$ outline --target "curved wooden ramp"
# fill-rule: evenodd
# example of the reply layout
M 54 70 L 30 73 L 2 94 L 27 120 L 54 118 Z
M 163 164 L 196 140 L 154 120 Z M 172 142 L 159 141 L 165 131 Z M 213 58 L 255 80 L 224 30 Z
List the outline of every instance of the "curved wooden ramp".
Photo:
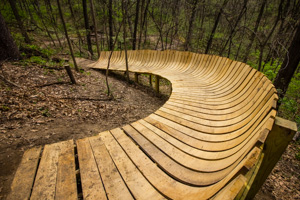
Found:
M 272 84 L 264 75 L 245 64 L 221 57 L 188 52 L 140 50 L 141 51 L 128 51 L 129 70 L 133 72 L 154 74 L 168 79 L 172 84 L 172 93 L 168 101 L 159 109 L 147 117 L 124 127 L 102 132 L 98 136 L 81 139 L 76 142 L 76 150 L 78 154 L 80 180 L 84 199 L 209 199 L 233 199 L 248 180 L 249 172 L 254 173 L 255 168 L 261 160 L 261 145 L 272 127 L 276 113 L 275 109 L 277 98 L 276 90 Z M 70 141 L 46 146 L 43 152 L 42 158 L 38 168 L 32 192 L 28 195 L 33 199 L 46 195 L 53 197 L 74 197 L 80 193 L 76 188 L 75 167 L 67 163 L 74 163 L 74 150 L 70 146 Z M 125 71 L 125 52 L 113 52 L 111 59 L 110 70 Z M 106 69 L 110 52 L 101 52 L 101 58 L 89 67 L 102 69 Z M 50 174 L 58 179 L 43 180 Z M 52 190 L 45 186 L 44 181 L 51 183 Z M 60 180 L 64 173 L 67 178 Z M 65 187 L 67 183 L 67 189 L 56 189 Z

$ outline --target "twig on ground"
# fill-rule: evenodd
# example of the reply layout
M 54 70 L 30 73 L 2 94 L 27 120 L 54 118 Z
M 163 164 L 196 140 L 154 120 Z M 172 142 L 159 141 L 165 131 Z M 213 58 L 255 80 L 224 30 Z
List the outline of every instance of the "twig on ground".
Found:
M 12 86 L 19 88 L 21 88 L 21 86 L 17 85 L 17 84 L 10 81 L 5 78 L 4 76 L 0 75 L 0 79 L 1 79 L 5 82 Z
M 54 82 L 52 83 L 47 83 L 42 85 L 32 86 L 35 87 L 44 87 L 54 85 L 58 85 L 67 84 L 71 84 L 68 82 Z

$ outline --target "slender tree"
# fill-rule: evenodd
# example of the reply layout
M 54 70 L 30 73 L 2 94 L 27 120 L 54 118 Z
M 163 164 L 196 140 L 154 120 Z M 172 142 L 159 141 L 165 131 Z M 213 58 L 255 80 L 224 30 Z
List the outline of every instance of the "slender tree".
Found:
M 231 29 L 229 36 L 219 54 L 221 57 L 223 54 L 223 53 L 225 50 L 229 42 L 230 42 L 230 45 L 233 37 L 234 37 L 234 34 L 238 25 L 244 14 L 246 12 L 248 0 L 244 0 L 243 6 L 234 24 Z M 230 53 L 230 50 L 229 51 Z
M 1 13 L 0 14 L 0 61 L 6 60 L 13 60 L 18 59 L 20 58 L 20 54 L 18 49 L 16 45 L 4 20 Z
M 91 8 L 92 16 L 94 28 L 94 32 L 95 36 L 96 44 L 98 56 L 99 59 L 100 56 L 100 52 L 98 38 L 98 36 L 97 29 L 98 31 L 97 24 L 95 13 L 94 4 L 93 0 L 90 0 L 90 4 Z
M 112 0 L 107 0 L 109 1 L 108 6 L 108 11 L 109 17 L 108 15 L 109 21 L 109 50 L 112 51 L 113 49 L 113 21 L 112 6 Z
M 143 22 L 144 32 L 144 41 L 143 45 L 144 47 L 147 39 L 147 24 L 148 26 L 147 18 L 148 10 L 150 2 L 150 0 L 148 0 L 146 4 L 145 10 L 144 12 L 144 16 L 143 14 L 144 18 Z
M 31 42 L 27 34 L 26 29 L 25 29 L 21 20 L 21 18 L 19 14 L 18 10 L 16 6 L 16 1 L 14 0 L 9 0 L 9 5 L 10 3 L 11 8 L 16 19 L 19 27 L 21 31 L 22 36 L 24 37 L 24 41 L 29 44 L 31 43 Z
M 77 72 L 78 70 L 79 72 L 79 69 L 77 65 L 76 60 L 74 55 L 73 50 L 68 34 L 66 26 L 63 15 L 60 4 L 60 2 L 61 1 L 57 0 L 57 4 L 59 12 L 60 17 L 62 22 L 65 34 L 67 40 L 71 55 L 73 60 L 74 66 Z
M 277 25 L 280 19 L 282 11 L 282 7 L 284 2 L 284 0 L 280 0 L 279 6 L 278 9 L 277 17 L 276 18 L 273 26 L 271 30 L 264 41 L 262 43 L 261 41 L 260 48 L 260 53 L 258 67 L 258 71 L 261 71 L 261 67 L 263 55 L 265 46 L 266 46 L 274 32 Z
M 83 10 L 84 17 L 84 21 L 86 32 L 87 41 L 88 47 L 88 51 L 90 52 L 91 56 L 93 56 L 93 52 L 91 40 L 90 34 L 90 30 L 88 17 L 87 10 L 87 4 L 86 0 L 82 0 Z
M 139 3 L 140 5 L 140 0 L 137 0 L 136 2 L 136 6 L 135 19 L 134 26 L 134 30 L 132 38 L 132 49 L 135 50 L 136 48 L 136 43 L 137 37 L 136 39 L 137 34 L 137 30 L 139 17 L 139 12 L 140 8 Z
M 126 72 L 126 77 L 128 83 L 129 81 L 129 72 L 128 59 L 127 52 L 126 35 L 126 27 L 127 11 L 127 0 L 122 0 L 122 5 L 123 21 L 123 34 L 124 46 L 125 56 Z
M 52 7 L 51 2 L 50 0 L 45 0 L 45 3 L 48 8 L 50 12 L 47 13 L 51 16 L 50 17 L 52 26 L 53 27 L 56 38 L 59 43 L 59 46 L 62 48 L 63 47 L 59 36 L 58 33 L 57 23 L 55 19 Z
M 300 47 L 300 21 L 299 19 L 297 29 L 287 53 L 279 71 L 278 72 L 276 77 L 274 81 L 274 86 L 277 88 L 279 96 L 282 99 L 285 95 L 288 88 L 290 82 L 300 62 L 300 55 L 299 51 Z
M 124 23 L 121 23 L 117 32 L 116 33 L 116 38 L 112 45 L 112 50 L 110 52 L 109 59 L 108 57 L 108 62 L 106 70 L 106 82 L 107 92 L 107 96 L 112 96 L 110 89 L 109 83 L 108 80 L 108 75 L 109 71 L 110 63 L 111 58 L 114 51 L 114 47 L 117 41 L 118 36 L 120 31 L 122 27 L 122 24 Z
M 76 23 L 76 20 L 72 5 L 71 0 L 68 0 L 68 3 L 70 11 L 73 24 L 76 30 L 76 32 L 79 42 L 81 42 L 82 45 L 83 41 L 81 35 L 79 31 L 78 23 Z
M 258 16 L 256 20 L 255 26 L 253 32 L 252 32 L 249 40 L 250 40 L 248 45 L 246 49 L 246 51 L 243 62 L 246 63 L 248 59 L 249 54 L 253 44 L 255 38 L 259 27 L 260 22 L 262 18 L 262 16 L 264 12 L 264 10 L 267 0 L 263 0 L 262 2 Z
M 189 22 L 188 31 L 186 37 L 185 47 L 185 51 L 188 51 L 190 46 L 192 32 L 193 30 L 193 26 L 195 18 L 196 11 L 198 0 L 193 0 L 192 5 L 192 9 L 191 16 Z
M 141 40 L 143 31 L 144 24 L 143 20 L 144 20 L 143 16 L 145 13 L 143 12 L 145 8 L 145 0 L 142 0 L 140 12 L 140 25 L 139 23 L 140 27 L 138 41 L 138 49 L 140 49 Z
M 34 8 L 35 9 L 37 14 L 39 17 L 44 28 L 43 32 L 44 31 L 46 31 L 47 36 L 49 37 L 52 42 L 54 46 L 56 46 L 55 42 L 48 29 L 46 22 L 45 23 L 44 18 L 40 9 L 39 1 L 37 0 L 35 0 L 33 4 L 32 4 Z
M 214 36 L 220 20 L 220 18 L 223 12 L 223 10 L 227 4 L 229 0 L 224 0 L 224 1 L 217 15 L 214 25 L 208 40 L 205 52 L 205 54 L 209 54 L 208 53 L 211 47 Z

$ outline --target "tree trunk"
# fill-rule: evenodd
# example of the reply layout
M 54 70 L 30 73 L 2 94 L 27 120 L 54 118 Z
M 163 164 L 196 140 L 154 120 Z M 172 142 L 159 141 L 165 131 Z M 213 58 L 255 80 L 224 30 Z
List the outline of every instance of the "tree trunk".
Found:
M 126 79 L 128 83 L 129 81 L 129 70 L 128 61 L 127 52 L 126 35 L 126 27 L 127 11 L 127 2 L 126 0 L 122 0 L 122 4 L 123 20 L 123 34 L 124 46 L 125 56 L 126 72 Z
M 113 49 L 113 23 L 112 8 L 112 0 L 109 0 L 108 8 L 109 18 L 109 50 L 112 51 Z
M 174 39 L 178 34 L 179 26 L 179 18 L 178 14 L 180 11 L 179 12 L 180 4 L 180 0 L 175 0 L 174 3 L 174 9 L 172 9 L 172 17 L 174 21 L 174 26 L 172 31 L 171 31 L 170 48 L 172 48 L 172 46 Z
M 132 45 L 132 49 L 135 50 L 136 48 L 136 39 L 137 31 L 139 16 L 139 8 L 140 0 L 137 0 L 136 5 L 135 21 L 134 25 L 133 40 Z
M 198 0 L 193 0 L 192 9 L 191 17 L 190 17 L 188 30 L 186 38 L 185 47 L 184 46 L 185 51 L 188 51 L 190 46 L 190 42 L 193 29 L 193 23 L 195 19 L 195 15 L 197 6 Z
M 257 33 L 260 22 L 261 21 L 264 10 L 267 0 L 263 0 L 262 4 L 261 5 L 259 14 L 257 18 L 253 32 L 252 32 L 250 37 L 250 41 L 246 49 L 246 54 L 245 54 L 243 62 L 246 63 L 248 59 L 249 54 L 253 44 L 255 38 Z
M 45 0 L 45 4 L 48 5 L 50 12 L 50 16 L 52 24 L 54 31 L 55 34 L 61 48 L 63 48 L 63 47 L 58 34 L 57 27 L 58 27 L 55 19 L 53 13 L 51 2 L 50 0 Z
M 90 30 L 88 18 L 87 9 L 87 4 L 86 0 L 82 0 L 83 9 L 84 19 L 85 26 L 86 32 L 87 41 L 88 47 L 88 51 L 90 52 L 91 56 L 93 56 L 93 52 L 91 40 L 90 34 Z
M 300 21 L 299 19 L 297 30 L 294 36 L 291 44 L 288 50 L 288 52 L 283 62 L 279 71 L 278 72 L 276 77 L 274 81 L 274 86 L 277 88 L 279 96 L 282 99 L 285 95 L 288 88 L 290 82 L 300 62 L 300 55 L 299 51 L 300 47 Z M 280 101 L 279 103 L 278 107 L 280 105 Z
M 109 59 L 108 57 L 108 62 L 106 70 L 106 82 L 107 92 L 107 96 L 112 96 L 110 89 L 109 83 L 108 80 L 108 75 L 109 71 L 110 63 L 111 58 L 114 51 L 114 47 L 117 41 L 117 40 L 116 38 L 112 45 L 112 50 L 110 52 Z M 122 24 L 121 22 L 119 29 L 116 33 L 116 37 L 117 39 L 122 26 Z
M 9 30 L 0 12 L 0 61 L 6 60 L 15 60 L 20 58 L 20 54 L 18 49 L 15 43 L 14 42 Z
M 76 33 L 79 41 L 82 45 L 83 41 L 81 35 L 79 31 L 79 28 L 77 23 L 76 22 L 75 15 L 72 7 L 71 0 L 68 0 L 69 7 L 70 11 L 73 24 L 76 30 Z
M 275 29 L 280 19 L 282 11 L 282 7 L 284 0 L 281 0 L 279 5 L 278 12 L 275 22 L 270 32 L 265 40 L 261 45 L 261 49 L 262 49 L 260 53 L 260 58 L 259 60 L 258 71 L 262 70 L 261 69 L 261 65 L 263 54 L 263 50 L 274 32 Z
M 68 34 L 65 22 L 63 16 L 63 15 L 60 4 L 59 0 L 57 0 L 57 4 L 59 12 L 60 17 L 62 22 L 65 34 L 69 47 L 71 55 L 73 60 L 74 66 L 77 72 L 79 72 L 79 69 L 76 62 L 73 51 L 72 47 Z
M 144 25 L 143 18 L 144 20 L 143 16 L 145 13 L 144 11 L 143 13 L 145 5 L 145 0 L 142 0 L 140 15 L 140 28 L 138 42 L 138 49 L 140 49 L 141 40 L 142 36 L 143 28 Z
M 131 38 L 133 34 L 131 17 L 128 15 L 127 17 L 128 27 L 130 32 L 130 36 Z
M 212 31 L 209 38 L 205 52 L 205 54 L 209 54 L 208 53 L 211 47 L 212 41 L 214 37 L 215 33 L 219 23 L 221 15 L 225 6 L 226 6 L 229 0 L 224 0 L 224 1 L 219 11 L 214 24 Z
M 143 19 L 144 23 L 143 27 L 145 27 L 144 30 L 144 41 L 143 46 L 145 46 L 147 39 L 147 31 L 148 23 L 147 18 L 148 10 L 150 2 L 150 0 L 147 1 L 149 2 L 147 2 L 144 14 L 144 21 Z
M 235 22 L 234 26 L 232 28 L 229 36 L 223 47 L 220 52 L 219 55 L 222 56 L 228 44 L 228 42 L 231 42 L 233 37 L 234 37 L 234 35 L 236 28 L 238 25 L 242 17 L 246 11 L 247 7 L 248 0 L 244 0 L 243 7 L 241 10 L 237 19 Z
M 98 40 L 98 36 L 97 29 L 98 31 L 97 24 L 95 13 L 94 4 L 93 0 L 90 0 L 90 3 L 92 15 L 93 20 L 94 30 L 95 37 L 97 50 L 98 55 L 98 59 L 100 56 L 100 52 Z
M 34 17 L 33 17 L 27 1 L 28 0 L 24 0 L 23 2 L 22 0 L 23 6 L 25 9 L 25 10 L 29 16 L 30 18 L 29 22 L 30 20 L 30 27 L 32 24 L 38 28 L 39 28 L 39 27 L 34 19 Z
M 70 66 L 68 65 L 66 65 L 64 66 L 69 77 L 72 84 L 76 84 L 76 81 L 71 70 Z
M 42 14 L 40 9 L 39 2 L 36 0 L 35 0 L 33 4 L 34 9 L 36 10 L 37 14 L 39 17 L 43 25 L 44 29 L 43 31 L 47 31 L 46 32 L 48 36 L 52 42 L 54 46 L 56 46 L 55 41 L 54 42 L 53 38 L 50 33 L 44 20 L 44 18 Z
M 25 29 L 21 20 L 21 18 L 17 9 L 15 0 L 9 0 L 9 5 L 10 3 L 11 8 L 16 19 L 19 27 L 21 31 L 22 36 L 24 37 L 24 41 L 29 44 L 32 42 L 30 40 Z

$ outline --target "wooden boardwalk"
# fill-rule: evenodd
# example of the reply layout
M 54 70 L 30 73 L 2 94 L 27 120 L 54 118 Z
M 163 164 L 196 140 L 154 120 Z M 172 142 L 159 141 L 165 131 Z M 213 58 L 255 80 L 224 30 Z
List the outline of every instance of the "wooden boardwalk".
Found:
M 253 174 L 261 161 L 261 147 L 273 125 L 277 98 L 276 90 L 270 81 L 261 73 L 243 63 L 217 56 L 198 54 L 189 52 L 140 50 L 141 51 L 128 51 L 129 70 L 133 72 L 154 74 L 168 79 L 172 84 L 172 93 L 168 101 L 159 109 L 147 117 L 126 126 L 103 132 L 96 136 L 75 141 L 68 141 L 47 145 L 43 148 L 32 148 L 25 153 L 12 185 L 12 191 L 8 199 L 141 199 L 234 199 L 249 178 L 249 173 Z M 111 59 L 110 70 L 125 70 L 125 52 L 114 52 Z M 105 70 L 110 52 L 101 52 L 101 58 L 89 67 Z

